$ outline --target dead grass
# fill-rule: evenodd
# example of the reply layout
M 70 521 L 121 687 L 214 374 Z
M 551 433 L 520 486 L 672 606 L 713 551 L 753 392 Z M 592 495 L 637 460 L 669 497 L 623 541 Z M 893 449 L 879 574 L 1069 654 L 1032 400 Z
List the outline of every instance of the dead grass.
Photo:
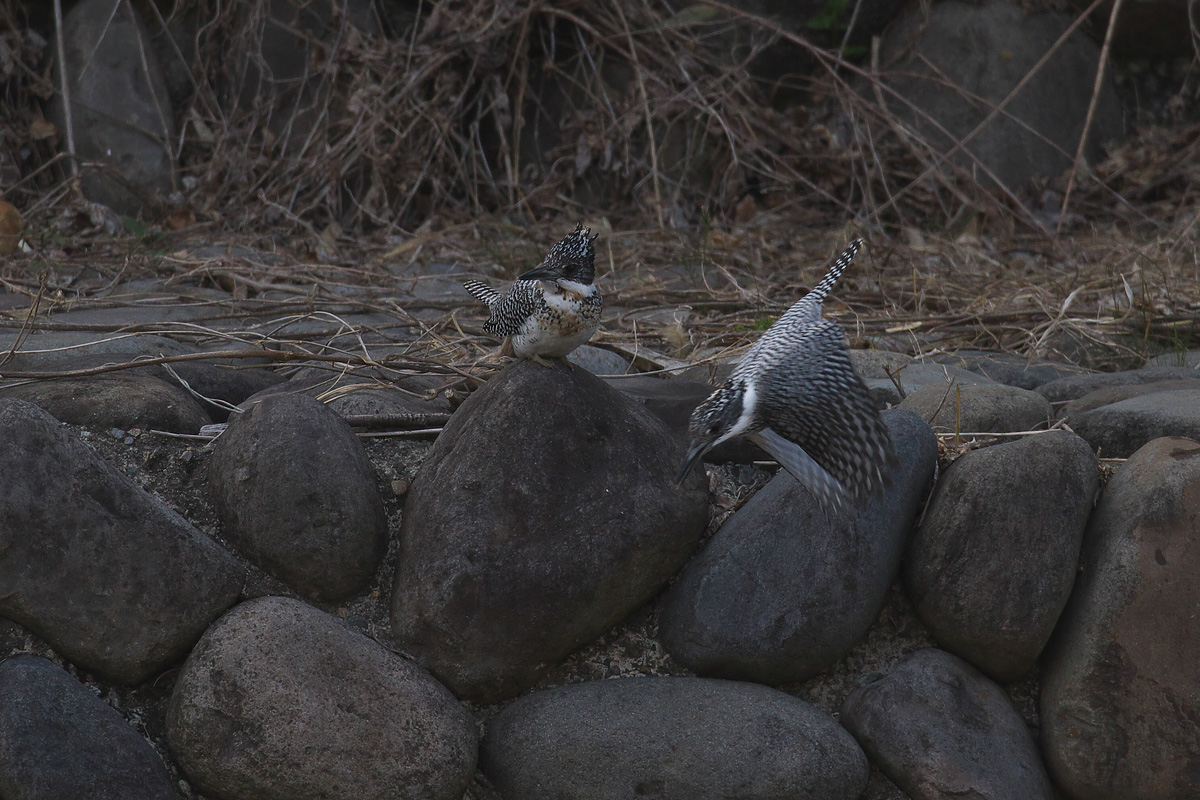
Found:
M 1200 304 L 1200 125 L 1141 129 L 1094 168 L 1074 170 L 1030 192 L 982 188 L 940 151 L 900 124 L 873 67 L 840 59 L 765 20 L 711 1 L 677 9 L 657 0 L 562 4 L 465 0 L 429 5 L 409 29 L 369 36 L 335 14 L 320 37 L 303 33 L 303 73 L 294 84 L 267 81 L 256 55 L 264 34 L 279 28 L 262 2 L 161 4 L 193 85 L 174 147 L 184 171 L 186 192 L 160 219 L 166 230 L 134 224 L 129 237 L 108 238 L 117 222 L 66 199 L 67 170 L 35 108 L 50 92 L 47 46 L 24 34 L 11 0 L 0 0 L 0 93 L 17 114 L 0 121 L 0 172 L 6 195 L 27 213 L 31 251 L 0 266 L 4 289 L 40 298 L 37 319 L 7 312 L 2 326 L 40 325 L 48 312 L 102 305 L 107 286 L 149 276 L 176 287 L 221 288 L 247 313 L 270 315 L 380 311 L 419 331 L 410 360 L 468 374 L 491 350 L 468 299 L 420 300 L 387 293 L 397 274 L 419 274 L 440 263 L 498 278 L 528 267 L 579 218 L 602 232 L 600 266 L 610 312 L 598 344 L 637 354 L 644 369 L 731 356 L 819 276 L 823 263 L 856 231 L 870 246 L 828 306 L 858 344 L 926 355 L 952 349 L 981 348 L 1116 367 L 1139 363 L 1148 354 L 1197 346 Z M 811 97 L 810 115 L 774 110 L 749 66 L 760 49 L 783 39 L 809 53 L 817 69 L 800 88 Z M 235 243 L 279 258 L 193 258 L 196 244 Z M 447 311 L 444 320 L 413 322 L 422 307 Z M 302 351 L 330 355 L 317 336 L 307 338 Z M 358 353 L 341 356 L 361 367 L 374 367 Z M 836 132 L 838 119 L 851 121 L 849 138 Z M 254 346 L 296 346 L 266 337 Z

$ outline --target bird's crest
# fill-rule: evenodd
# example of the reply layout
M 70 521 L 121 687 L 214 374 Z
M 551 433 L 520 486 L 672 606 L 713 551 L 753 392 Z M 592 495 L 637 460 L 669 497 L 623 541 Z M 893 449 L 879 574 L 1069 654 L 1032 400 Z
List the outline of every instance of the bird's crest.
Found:
M 536 271 L 549 271 L 560 275 L 565 278 L 585 284 L 591 284 L 594 280 L 594 250 L 593 243 L 598 236 L 591 234 L 590 229 L 579 223 L 573 232 L 553 246 L 547 255 L 542 265 Z

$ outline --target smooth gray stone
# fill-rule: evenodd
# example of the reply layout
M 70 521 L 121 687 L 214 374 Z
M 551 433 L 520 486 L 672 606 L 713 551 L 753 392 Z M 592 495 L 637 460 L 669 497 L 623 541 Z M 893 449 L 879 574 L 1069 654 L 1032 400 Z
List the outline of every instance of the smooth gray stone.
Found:
M 659 378 L 647 376 L 624 376 L 606 380 L 608 385 L 621 391 L 641 404 L 662 421 L 686 447 L 690 442 L 690 418 L 696 407 L 717 388 L 709 384 L 683 378 Z M 705 454 L 702 461 L 715 464 L 731 462 L 744 464 L 762 460 L 772 460 L 770 456 L 745 439 L 737 438 L 716 446 Z
M 942 153 L 971 133 L 977 134 L 954 154 L 953 161 L 988 187 L 999 181 L 1014 191 L 1034 179 L 1056 177 L 1069 167 L 1087 122 L 1088 141 L 1084 153 L 1090 164 L 1103 159 L 1102 143 L 1124 135 L 1122 108 L 1109 77 L 1102 81 L 1096 107 L 1090 107 L 1099 57 L 1098 45 L 1079 30 L 1058 43 L 1073 21 L 1070 15 L 1046 11 L 1027 13 L 1018 5 L 1006 2 L 969 3 L 950 0 L 925 9 L 912 7 L 881 36 L 880 63 L 889 65 L 881 75 L 888 89 L 900 95 L 887 97 L 889 110 Z M 1005 112 L 984 121 L 992 106 L 1008 100 Z M 1058 45 L 1041 70 L 1041 60 Z M 1010 97 L 1020 81 L 1021 91 Z
M 0 377 L 17 372 L 57 372 L 86 369 L 131 362 L 143 357 L 186 355 L 212 350 L 212 345 L 201 348 L 155 334 L 128 335 L 81 331 L 58 331 L 33 334 L 24 341 L 12 360 L 0 368 Z M 180 377 L 201 397 L 194 400 L 213 419 L 224 420 L 228 413 L 219 403 L 212 403 L 202 398 L 210 398 L 235 405 L 254 393 L 283 380 L 282 376 L 267 370 L 245 368 L 251 365 L 267 363 L 256 359 L 213 359 L 129 368 L 104 374 L 108 376 L 144 375 L 162 380 L 178 391 L 185 391 L 180 384 Z M 0 352 L 7 353 L 16 341 L 16 335 L 0 335 Z M 218 345 L 215 349 L 243 349 L 241 345 Z
M 409 376 L 396 382 L 364 373 L 334 372 L 312 368 L 299 371 L 291 380 L 271 386 L 247 398 L 242 405 L 247 409 L 268 398 L 286 395 L 301 395 L 315 398 L 340 416 L 367 415 L 448 413 L 451 409 L 448 400 L 436 391 L 437 387 L 448 382 L 444 376 Z
M 1157 366 L 1180 367 L 1195 369 L 1200 369 L 1200 349 L 1172 352 L 1159 354 L 1149 359 L 1146 366 Z
M 1174 366 L 1149 366 L 1140 369 L 1111 373 L 1092 373 L 1060 378 L 1037 387 L 1036 391 L 1044 396 L 1054 405 L 1074 400 L 1099 389 L 1118 386 L 1141 384 L 1172 380 L 1200 380 L 1200 370 Z
M 929 363 L 913 362 L 899 367 L 893 371 L 893 377 L 864 378 L 864 382 L 878 400 L 897 406 L 905 397 L 928 387 L 939 387 L 944 392 L 958 385 L 990 384 L 996 382 L 984 376 L 964 369 L 948 365 Z
M 1065 362 L 1057 362 L 1000 352 L 976 351 L 970 350 L 939 354 L 933 357 L 934 361 L 964 368 L 1004 384 L 1030 390 L 1050 381 L 1066 376 L 1087 372 L 1084 368 Z
M 167 739 L 187 777 L 208 797 L 266 800 L 394 800 L 398 798 L 461 800 L 474 770 L 478 751 L 475 721 L 444 687 L 413 663 L 302 601 L 279 597 L 263 597 L 241 603 L 211 627 L 187 659 L 174 690 L 167 716 Z
M 0 400 L 0 551 L 5 555 L 0 561 L 0 613 L 31 629 L 74 663 L 115 683 L 137 684 L 163 670 L 182 657 L 212 621 L 235 601 L 243 585 L 244 570 L 229 553 L 101 458 L 45 412 L 22 400 Z
M 1002 384 L 968 384 L 950 387 L 928 386 L 909 394 L 898 406 L 915 412 L 924 419 L 938 432 L 1005 432 L 1034 430 L 1047 427 L 1054 414 L 1048 400 L 1035 392 Z
M 7 800 L 63 800 L 70 797 L 92 800 L 174 800 L 180 797 L 156 751 L 119 713 L 64 670 L 44 658 L 19 654 L 0 663 L 0 794 Z
M 532 693 L 512 703 L 489 720 L 480 766 L 507 800 L 623 800 L 645 796 L 667 800 L 777 800 L 854 800 L 866 788 L 868 771 L 865 757 L 851 736 L 822 710 L 782 692 L 756 684 L 687 677 L 640 677 L 575 684 Z
M 888 372 L 895 374 L 917 363 L 913 357 L 902 353 L 872 349 L 850 349 L 849 354 L 856 370 L 863 379 L 881 379 L 888 380 Z
M 1196 383 L 1190 380 L 1168 380 L 1142 384 L 1135 384 L 1098 389 L 1066 403 L 1059 411 L 1058 418 L 1071 422 L 1077 417 L 1088 411 L 1135 397 L 1162 392 L 1180 390 L 1196 390 L 1200 388 Z
M 264 400 L 234 418 L 215 444 L 205 470 L 209 495 L 220 518 L 224 537 L 243 555 L 305 596 L 328 601 L 345 599 L 362 589 L 371 580 L 384 554 L 388 523 L 374 472 L 361 443 L 341 417 L 306 395 L 282 395 Z
M 883 678 L 858 689 L 843 703 L 841 720 L 867 752 L 870 759 L 913 800 L 1011 800 L 1056 800 L 1029 729 L 1003 689 L 955 656 L 930 647 L 908 655 Z
M 111 0 L 81 0 L 66 15 L 62 32 L 76 156 L 90 162 L 98 162 L 105 168 L 84 171 L 80 179 L 87 198 L 124 215 L 137 216 L 145 201 L 169 194 L 175 187 L 175 165 L 169 150 L 176 137 L 174 119 L 161 69 L 150 45 L 150 34 L 132 5 L 115 6 Z M 59 131 L 66 131 L 65 103 L 57 90 L 47 112 Z M 59 86 L 64 64 L 54 59 L 54 86 Z
M 1200 581 L 1200 445 L 1195 440 L 1171 437 L 1153 440 L 1134 453 L 1107 483 L 1089 523 L 1076 585 L 1043 661 L 1040 715 L 1043 751 L 1052 776 L 1069 797 L 1079 800 L 1189 800 L 1195 798 L 1200 767 L 1200 670 Z
M 567 360 L 573 364 L 586 369 L 596 375 L 623 375 L 629 372 L 630 364 L 625 358 L 609 350 L 585 344 L 579 347 L 567 356 Z
M 1076 415 L 1070 426 L 1104 457 L 1124 458 L 1129 456 L 1153 439 L 1169 436 L 1181 436 L 1200 440 L 1200 382 L 1194 389 L 1159 392 L 1133 397 Z
M 192 396 L 179 386 L 169 384 L 155 377 L 118 372 L 78 378 L 67 378 L 18 384 L 0 389 L 0 397 L 24 400 L 39 406 L 61 422 L 104 430 L 115 428 L 123 429 L 161 430 L 175 433 L 196 434 L 212 421 Z
M 936 457 L 936 439 L 930 428 L 911 411 L 895 410 L 884 413 L 899 459 L 887 489 L 860 508 L 833 514 L 821 508 L 810 493 L 783 471 L 726 521 L 665 596 L 660 613 L 660 637 L 672 655 L 698 674 L 778 684 L 807 679 L 832 665 L 860 640 L 877 617 L 898 570 L 911 525 L 932 478 Z
M 955 461 L 941 478 L 908 549 L 902 574 L 918 615 L 943 648 L 960 656 L 1002 683 L 1018 679 L 1033 667 L 1067 601 L 1075 575 L 1083 533 L 1092 508 L 1099 477 L 1097 460 L 1087 443 L 1068 431 L 1054 431 L 968 452 Z
M 523 360 L 512 364 L 465 400 L 437 440 L 408 491 L 392 605 L 392 625 L 397 642 L 460 696 L 480 702 L 493 702 L 531 687 L 546 668 L 604 632 L 652 597 L 690 556 L 707 526 L 708 506 L 705 481 L 693 473 L 680 488 L 674 482 L 685 448 L 649 411 L 586 371 L 557 364 L 547 367 Z
M 118 334 L 83 331 L 49 331 L 30 335 L 21 341 L 20 334 L 0 334 L 0 350 L 7 355 L 17 343 L 21 345 L 0 371 L 0 375 L 21 371 L 58 371 L 86 366 L 98 366 L 105 363 L 124 363 L 142 356 L 177 355 L 199 352 L 198 348 L 163 336 L 152 334 Z M 84 356 L 92 360 L 80 361 Z

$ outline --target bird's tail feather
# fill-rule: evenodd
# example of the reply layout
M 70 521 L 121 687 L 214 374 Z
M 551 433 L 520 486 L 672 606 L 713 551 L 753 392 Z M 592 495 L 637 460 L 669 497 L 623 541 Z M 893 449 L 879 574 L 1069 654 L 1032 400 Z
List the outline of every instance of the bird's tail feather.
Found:
M 853 260 L 863 243 L 862 238 L 856 238 L 846 250 L 842 252 L 821 281 L 804 297 L 804 301 L 814 301 L 819 304 L 823 302 L 834 287 L 842 274 Z
M 468 280 L 462 284 L 467 291 L 479 301 L 488 306 L 493 305 L 499 297 L 498 293 L 488 285 L 478 280 Z

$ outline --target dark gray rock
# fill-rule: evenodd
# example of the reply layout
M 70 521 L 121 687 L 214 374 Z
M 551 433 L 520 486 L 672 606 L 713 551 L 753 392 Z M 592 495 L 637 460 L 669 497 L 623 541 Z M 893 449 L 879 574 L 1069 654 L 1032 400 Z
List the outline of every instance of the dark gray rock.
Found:
M 211 627 L 188 658 L 176 684 L 167 715 L 167 739 L 186 774 L 203 793 L 222 798 L 256 798 L 260 800 L 391 800 L 400 797 L 428 800 L 461 800 L 478 757 L 475 722 L 450 693 L 420 668 L 302 601 L 268 596 L 242 603 Z
M 685 448 L 649 411 L 584 370 L 518 361 L 470 396 L 455 414 L 427 456 L 408 493 L 392 607 L 392 628 L 403 647 L 461 696 L 487 703 L 530 687 L 546 667 L 596 637 L 646 601 L 680 568 L 703 534 L 709 514 L 704 481 L 694 474 L 679 488 L 673 482 Z
M 1104 457 L 1125 458 L 1153 439 L 1169 436 L 1181 436 L 1200 440 L 1200 383 L 1194 389 L 1159 392 L 1134 397 L 1078 414 L 1072 420 L 1071 427 Z
M 1000 114 L 996 114 L 952 159 L 987 185 L 994 183 L 966 153 L 973 154 L 986 169 L 1012 190 L 1033 179 L 1054 177 L 1070 167 L 1088 114 L 1100 49 L 1081 32 L 1075 31 L 1040 70 L 1034 68 L 1073 21 L 1069 15 L 1047 12 L 1027 13 L 1018 5 L 997 1 L 976 4 L 949 0 L 929 7 L 915 8 L 883 37 L 880 60 L 883 81 L 905 99 L 888 98 L 888 107 L 942 153 L 971 133 L 1029 72 L 1034 74 Z M 1089 144 L 1084 153 L 1091 164 L 1104 158 L 1100 144 L 1123 134 L 1122 109 L 1107 76 L 1089 130 Z
M 1181 390 L 1200 390 L 1200 385 L 1191 380 L 1170 380 L 1139 384 L 1134 384 L 1097 389 L 1067 403 L 1060 410 L 1059 417 L 1070 422 L 1085 412 L 1135 397 L 1161 392 Z
M 1043 663 L 1041 702 L 1042 743 L 1047 765 L 1059 786 L 1075 800 L 1180 800 L 1195 797 L 1200 765 L 1200 674 L 1195 666 L 1200 663 L 1200 585 L 1195 578 L 1200 571 L 1200 444 L 1182 437 L 1153 440 L 1131 456 L 1107 483 L 1090 521 L 1083 548 L 1082 569 Z
M 729 361 L 711 361 L 707 363 L 697 364 L 687 367 L 671 374 L 672 378 L 681 379 L 703 383 L 711 387 L 719 386 L 730 377 L 737 364 L 737 359 Z M 642 378 L 649 378 L 654 376 L 647 375 Z
M 586 344 L 577 348 L 568 355 L 567 359 L 570 363 L 584 368 L 596 375 L 623 375 L 630 371 L 630 364 L 625 358 L 609 350 Z
M 43 658 L 25 655 L 8 658 L 0 666 L 0 795 L 10 800 L 62 800 L 66 798 L 87 798 L 91 800 L 173 800 L 180 797 L 156 751 L 120 714 L 64 670 Z
M 20 346 L 6 363 L 0 374 L 21 371 L 57 371 L 132 361 L 140 356 L 162 356 L 179 355 L 198 352 L 197 348 L 166 337 L 152 334 L 120 335 L 82 331 L 53 331 L 33 334 L 25 338 L 18 334 L 0 335 L 0 350 L 7 355 L 16 343 Z
M 161 430 L 178 433 L 195 434 L 212 420 L 192 397 L 183 389 L 147 375 L 133 375 L 119 372 L 79 378 L 70 378 L 24 383 L 0 389 L 0 397 L 24 400 L 39 406 L 62 422 L 100 429 L 124 429 Z
M 859 640 L 875 620 L 896 575 L 913 520 L 922 503 L 935 466 L 936 440 L 930 428 L 910 411 L 889 411 L 884 414 L 901 462 L 885 492 L 870 501 L 853 517 L 829 514 L 789 475 L 782 472 L 730 517 L 666 595 L 660 615 L 660 637 L 673 656 L 699 674 L 778 684 L 801 680 L 828 668 Z
M 649 411 L 661 420 L 685 447 L 690 441 L 689 423 L 690 417 L 695 408 L 716 389 L 713 385 L 683 378 L 660 378 L 634 375 L 607 380 L 608 385 L 614 387 L 643 405 Z M 744 439 L 735 439 L 720 444 L 705 454 L 704 461 L 708 463 L 725 463 L 730 462 L 746 464 L 758 460 L 770 460 L 771 456 Z
M 941 354 L 932 357 L 935 362 L 957 366 L 982 375 L 1003 384 L 1031 390 L 1052 380 L 1086 372 L 1083 368 L 1070 363 L 1049 361 L 1009 353 L 967 350 Z
M 175 146 L 174 116 L 158 62 L 149 44 L 150 34 L 130 3 L 114 6 L 110 0 L 81 0 L 65 15 L 63 36 L 76 154 L 82 159 L 103 164 L 106 169 L 85 171 L 81 179 L 87 198 L 107 206 L 121 214 L 137 216 L 144 202 L 158 194 L 165 196 L 175 188 L 174 161 L 170 149 Z M 57 91 L 48 112 L 60 132 L 66 131 L 65 107 Z M 54 80 L 57 87 L 63 66 L 56 59 Z M 59 137 L 65 145 L 65 132 Z
M 944 391 L 953 386 L 963 385 L 988 384 L 995 383 L 991 379 L 979 374 L 950 365 L 913 362 L 893 369 L 891 377 L 864 378 L 864 382 L 877 398 L 893 405 L 899 404 L 905 397 L 928 387 L 937 387 Z
M 856 369 L 866 384 L 879 410 L 900 404 L 902 398 L 899 377 L 904 371 L 919 366 L 914 358 L 905 354 L 883 350 L 872 350 L 853 349 L 849 351 Z
M 902 353 L 872 349 L 850 349 L 849 353 L 856 370 L 863 379 L 888 379 L 889 373 L 895 374 L 917 363 L 913 357 Z
M 872 761 L 913 800 L 945 800 L 968 797 L 974 800 L 1054 800 L 1055 795 L 1028 729 L 1003 689 L 954 656 L 931 647 L 911 653 L 883 678 L 854 691 L 843 704 L 841 720 L 863 747 Z
M 898 406 L 912 410 L 928 422 L 936 432 L 1000 432 L 1025 431 L 1046 428 L 1054 414 L 1048 401 L 1036 392 L 1002 384 L 961 384 L 954 386 L 927 386 L 909 394 Z
M 1033 667 L 1067 601 L 1074 578 L 1082 538 L 1098 484 L 1098 463 L 1089 445 L 1068 431 L 1055 431 L 969 452 L 956 460 L 940 479 L 921 524 L 910 543 L 903 568 L 906 585 L 917 612 L 942 647 L 962 657 L 998 681 L 1014 681 Z
M 388 524 L 373 469 L 360 442 L 343 420 L 316 400 L 304 395 L 281 395 L 261 402 L 234 418 L 215 445 L 206 469 L 210 494 L 226 539 L 249 559 L 302 594 L 322 600 L 341 600 L 362 589 L 375 573 L 384 552 Z
M 15 356 L 0 369 L 0 375 L 21 371 L 61 371 L 87 369 L 132 361 L 140 357 L 170 356 L 200 353 L 214 349 L 210 346 L 203 349 L 162 336 L 152 334 L 120 335 L 80 331 L 58 331 L 34 334 L 23 341 Z M 195 401 L 214 419 L 222 421 L 229 415 L 227 409 L 204 398 L 237 405 L 253 394 L 285 379 L 275 372 L 251 367 L 267 361 L 254 359 L 214 359 L 179 362 L 127 369 L 111 375 L 142 375 L 160 379 L 178 389 L 182 378 L 199 396 Z M 148 309 L 121 307 L 108 309 L 120 324 L 130 324 L 130 318 Z M 0 335 L 0 351 L 7 353 L 17 341 L 17 335 Z M 171 317 L 172 311 L 180 307 L 164 303 L 153 308 L 162 312 L 156 316 Z M 241 349 L 221 344 L 215 349 Z M 178 316 L 190 318 L 182 312 Z M 127 302 L 137 302 L 135 297 Z
M 1168 352 L 1157 355 L 1149 359 L 1146 366 L 1162 366 L 1200 370 L 1200 349 L 1195 350 Z
M 1111 387 L 1144 384 L 1163 381 L 1184 380 L 1200 380 L 1200 370 L 1173 366 L 1153 366 L 1139 369 L 1112 373 L 1093 373 L 1060 378 L 1037 387 L 1036 391 L 1044 396 L 1054 405 L 1074 400 L 1099 389 Z
M 823 800 L 856 799 L 867 785 L 867 761 L 852 737 L 822 710 L 782 692 L 755 684 L 687 677 L 644 677 L 582 683 L 536 692 L 515 701 L 489 720 L 481 756 L 482 768 L 506 800 L 620 800 L 638 797 L 685 800 L 728 798 L 772 800 L 778 798 Z
M 344 99 L 330 93 L 330 86 L 321 81 L 310 80 L 310 66 L 321 52 L 327 52 L 338 44 L 337 38 L 349 35 L 342 26 L 357 28 L 356 36 L 380 35 L 379 21 L 370 0 L 307 0 L 268 0 L 263 17 L 253 16 L 264 11 L 247 6 L 238 10 L 239 17 L 231 24 L 247 30 L 246 45 L 229 54 L 228 74 L 241 76 L 236 84 L 237 102 L 244 109 L 262 110 L 269 105 L 278 112 L 268 116 L 268 128 L 274 135 L 285 137 L 289 149 L 301 154 L 306 140 L 318 124 L 330 124 L 329 120 L 341 120 L 346 112 Z
M 837 49 L 845 36 L 851 45 L 868 45 L 873 35 L 879 34 L 901 9 L 900 4 L 886 0 L 865 0 L 857 10 L 847 6 L 831 6 L 818 0 L 735 0 L 728 5 L 772 19 L 785 29 L 816 43 L 824 49 Z M 776 41 L 765 46 L 761 43 L 762 28 L 734 17 L 743 46 L 755 41 L 755 56 L 750 65 L 756 76 L 767 83 L 790 83 L 783 76 L 807 72 L 817 64 L 812 52 L 787 40 Z M 773 86 L 773 90 L 787 97 L 797 90 L 793 87 Z
M 168 366 L 178 377 L 171 376 L 166 365 L 154 368 L 164 380 L 176 385 L 181 378 L 196 393 L 198 402 L 215 421 L 225 421 L 229 415 L 229 406 L 238 406 L 248 398 L 272 386 L 278 385 L 286 381 L 286 377 L 272 370 L 255 367 L 260 362 L 256 359 L 213 359 L 174 363 Z M 221 349 L 239 349 L 234 346 Z
M 445 376 L 410 376 L 394 381 L 368 371 L 358 371 L 354 373 L 334 372 L 318 369 L 303 369 L 287 382 L 274 385 L 246 399 L 242 408 L 249 408 L 267 398 L 283 395 L 304 395 L 318 399 L 328 408 L 340 416 L 447 413 L 451 410 L 449 401 L 438 390 L 448 382 Z
M 1136 0 L 1122 5 L 1114 27 L 1112 42 L 1113 53 L 1122 60 L 1137 59 L 1149 61 L 1156 68 L 1175 59 L 1185 58 L 1189 63 L 1195 54 L 1193 36 L 1194 25 L 1189 8 L 1189 0 Z M 1092 16 L 1091 22 L 1095 36 L 1102 38 L 1110 18 L 1111 6 L 1103 6 Z M 1071 0 L 1069 6 L 1074 13 L 1084 11 L 1091 4 L 1082 0 Z
M 31 629 L 74 663 L 116 683 L 137 684 L 183 656 L 212 620 L 233 603 L 241 589 L 245 572 L 231 555 L 158 500 L 120 474 L 42 410 L 22 401 L 0 400 L 0 553 L 0 585 L 5 586 L 0 613 Z

